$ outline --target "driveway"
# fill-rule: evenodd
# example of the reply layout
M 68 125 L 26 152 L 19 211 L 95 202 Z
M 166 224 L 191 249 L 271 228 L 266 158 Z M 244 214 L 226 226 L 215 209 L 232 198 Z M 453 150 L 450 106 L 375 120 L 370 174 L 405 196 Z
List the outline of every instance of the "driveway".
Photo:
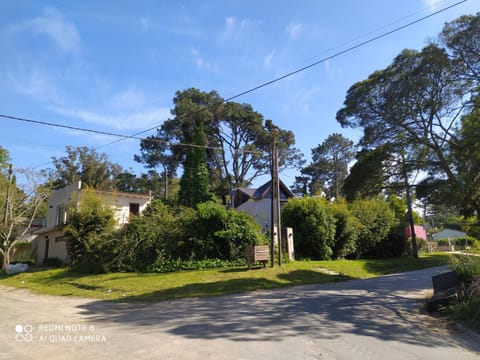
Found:
M 84 299 L 54 297 L 33 294 L 25 290 L 2 287 L 0 302 L 1 323 L 0 328 L 0 359 L 196 359 L 387 359 L 391 360 L 420 359 L 474 359 L 479 357 L 480 345 L 478 338 L 470 333 L 456 330 L 452 333 L 438 321 L 419 312 L 421 302 L 431 291 L 431 275 L 445 271 L 445 267 L 332 284 L 304 286 L 203 299 L 190 299 L 149 304 L 122 304 Z

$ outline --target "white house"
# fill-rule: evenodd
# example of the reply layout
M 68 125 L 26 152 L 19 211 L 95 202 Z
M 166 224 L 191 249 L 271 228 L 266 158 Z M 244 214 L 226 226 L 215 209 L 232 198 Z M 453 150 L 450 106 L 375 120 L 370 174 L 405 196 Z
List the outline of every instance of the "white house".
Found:
M 271 186 L 271 181 L 269 181 L 256 189 L 244 188 L 240 188 L 234 189 L 232 194 L 233 206 L 237 211 L 243 211 L 253 216 L 258 223 L 265 229 L 268 229 L 271 225 L 271 199 L 272 195 Z M 280 180 L 280 206 L 287 202 L 289 198 L 295 197 L 294 195 L 288 187 Z M 278 219 L 276 212 L 274 215 L 274 220 Z
M 68 262 L 66 244 L 63 234 L 62 225 L 66 223 L 68 215 L 67 210 L 72 200 L 80 198 L 83 191 L 81 181 L 78 181 L 71 185 L 53 192 L 48 199 L 48 207 L 47 212 L 46 227 L 36 232 L 37 236 L 33 242 L 36 249 L 36 264 L 42 264 L 44 259 L 49 258 L 57 258 L 64 262 Z M 114 216 L 118 227 L 128 223 L 130 215 L 137 215 L 142 213 L 151 200 L 151 194 L 137 194 L 120 192 L 102 191 L 95 192 L 103 199 L 104 203 L 110 205 L 114 210 Z

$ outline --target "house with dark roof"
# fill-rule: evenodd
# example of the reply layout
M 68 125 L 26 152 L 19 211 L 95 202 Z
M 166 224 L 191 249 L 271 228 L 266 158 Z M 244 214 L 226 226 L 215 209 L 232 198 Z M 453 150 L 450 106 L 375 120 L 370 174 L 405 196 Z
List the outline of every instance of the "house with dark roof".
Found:
M 232 191 L 232 199 L 233 207 L 238 211 L 243 211 L 253 216 L 256 220 L 264 229 L 268 229 L 271 225 L 271 214 L 272 182 L 269 181 L 256 189 L 248 188 L 237 188 Z M 280 180 L 280 202 L 281 206 L 294 196 L 290 189 Z M 274 219 L 276 220 L 278 215 L 274 213 Z

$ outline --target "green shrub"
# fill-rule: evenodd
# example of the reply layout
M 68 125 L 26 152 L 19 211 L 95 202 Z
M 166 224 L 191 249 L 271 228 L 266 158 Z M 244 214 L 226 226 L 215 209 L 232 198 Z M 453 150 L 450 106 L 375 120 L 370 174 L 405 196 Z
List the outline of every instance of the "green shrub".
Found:
M 346 202 L 342 199 L 337 199 L 331 206 L 332 213 L 335 220 L 335 234 L 334 243 L 332 248 L 333 254 L 333 258 L 346 258 L 355 253 L 357 244 L 356 244 L 358 236 L 358 229 L 360 225 L 359 221 L 353 216 L 349 210 Z
M 196 260 L 183 260 L 179 259 L 175 260 L 169 259 L 158 259 L 149 271 L 153 272 L 164 273 L 179 271 L 185 271 L 218 268 L 245 267 L 247 266 L 246 260 L 243 258 L 231 261 L 218 259 Z
M 104 206 L 102 199 L 98 196 L 94 190 L 86 189 L 82 191 L 81 199 L 72 199 L 72 203 L 68 211 L 68 216 L 67 223 L 64 228 L 64 233 L 66 241 L 68 255 L 72 269 L 83 272 L 94 273 L 99 273 L 107 271 L 109 262 L 111 262 L 113 256 L 112 239 L 115 222 L 112 209 L 108 206 Z
M 12 255 L 11 263 L 23 263 L 34 264 L 35 262 L 35 250 L 31 242 L 27 241 L 19 241 L 14 245 L 14 249 L 13 256 Z
M 462 255 L 453 254 L 450 258 L 450 268 L 458 274 L 460 278 L 465 280 L 467 279 L 471 279 L 480 277 L 480 257 L 476 256 Z
M 456 238 L 453 240 L 455 245 L 457 246 L 468 247 L 474 247 L 476 243 L 477 240 L 475 238 L 468 236 L 464 236 L 466 237 Z
M 450 266 L 459 276 L 463 280 L 468 280 L 466 290 L 462 292 L 458 302 L 449 307 L 449 314 L 455 319 L 464 321 L 467 325 L 478 332 L 480 332 L 480 257 L 465 255 L 452 255 L 450 258 Z
M 227 210 L 224 206 L 212 202 L 200 204 L 197 209 L 185 207 L 171 207 L 158 200 L 154 200 L 147 208 L 142 216 L 132 219 L 126 228 L 125 236 L 120 236 L 114 247 L 114 258 L 106 270 L 113 271 L 142 271 L 146 272 L 155 271 L 165 272 L 186 269 L 196 269 L 205 265 L 197 265 L 198 260 L 208 263 L 218 261 L 209 259 L 219 259 L 226 262 L 239 260 L 243 261 L 246 245 L 261 244 L 266 241 L 260 227 L 249 215 L 232 210 Z M 195 265 L 187 265 L 192 261 Z
M 332 258 L 335 235 L 335 219 L 332 213 L 330 206 L 324 198 L 296 198 L 290 200 L 285 205 L 282 211 L 283 222 L 285 226 L 293 228 L 295 240 L 295 256 L 298 258 L 310 258 L 316 260 L 326 260 Z
M 390 240 L 390 235 L 393 229 L 398 223 L 393 211 L 390 207 L 388 203 L 380 199 L 363 199 L 357 200 L 350 204 L 350 208 L 353 215 L 357 218 L 360 223 L 358 234 L 357 247 L 356 255 L 360 258 L 367 257 L 388 257 L 394 254 L 396 243 Z
M 442 238 L 437 240 L 437 244 L 440 246 L 447 246 L 453 244 L 453 241 L 447 238 Z

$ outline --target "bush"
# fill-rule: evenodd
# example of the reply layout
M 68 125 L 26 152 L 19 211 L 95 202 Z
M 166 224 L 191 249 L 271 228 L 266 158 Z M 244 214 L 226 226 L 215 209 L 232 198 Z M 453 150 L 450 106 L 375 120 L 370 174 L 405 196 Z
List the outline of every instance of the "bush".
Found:
M 14 249 L 13 256 L 12 255 L 11 263 L 22 263 L 35 264 L 35 250 L 31 242 L 27 241 L 19 241 L 14 245 Z
M 391 232 L 398 223 L 393 212 L 387 202 L 379 199 L 355 200 L 350 206 L 352 214 L 357 218 L 360 223 L 358 234 L 356 257 L 385 257 L 393 255 L 395 246 L 401 246 L 390 240 Z
M 265 236 L 262 234 L 260 225 L 255 222 L 250 216 L 245 213 L 240 213 L 235 210 L 228 210 L 222 205 L 211 202 L 198 204 L 198 209 L 197 218 L 189 228 L 193 230 L 189 235 L 196 240 L 194 246 L 192 255 L 194 259 L 200 260 L 209 259 L 235 260 L 244 257 L 246 247 L 250 245 L 261 244 L 265 242 Z
M 158 259 L 155 263 L 151 269 L 152 272 L 165 273 L 179 271 L 187 271 L 207 269 L 219 268 L 243 267 L 247 266 L 246 260 L 243 258 L 231 261 L 218 259 L 196 260 L 183 260 L 179 259 L 175 260 L 169 259 Z
M 226 210 L 224 206 L 212 202 L 200 204 L 197 209 L 182 207 L 170 207 L 159 200 L 154 200 L 147 208 L 141 217 L 133 218 L 127 227 L 125 235 L 115 242 L 113 259 L 107 269 L 109 271 L 142 271 L 146 272 L 155 271 L 166 272 L 179 270 L 203 268 L 203 263 L 197 264 L 198 261 L 204 261 L 208 264 L 220 261 L 233 262 L 239 260 L 243 261 L 246 246 L 265 242 L 265 237 L 261 232 L 261 228 L 249 215 L 232 210 Z
M 295 256 L 298 258 L 310 258 L 316 260 L 323 260 L 330 259 L 333 254 L 332 248 L 334 244 L 335 232 L 335 219 L 329 205 L 324 198 L 296 198 L 289 200 L 284 207 L 282 213 L 283 223 L 288 227 L 292 227 L 294 231 L 295 243 Z
M 437 244 L 440 246 L 444 246 L 453 245 L 453 241 L 447 238 L 442 238 L 437 240 Z
M 478 241 L 474 238 L 469 236 L 464 236 L 466 237 L 457 238 L 453 240 L 454 244 L 454 245 L 458 246 L 467 247 L 473 247 L 476 245 L 476 241 Z
M 80 200 L 73 198 L 73 202 L 68 211 L 68 216 L 67 223 L 64 228 L 64 234 L 66 241 L 68 256 L 71 262 L 71 268 L 82 272 L 95 273 L 99 273 L 107 271 L 109 262 L 111 262 L 114 253 L 112 240 L 114 227 L 115 222 L 112 209 L 103 205 L 102 199 L 92 190 L 83 190 Z M 78 206 L 74 201 L 78 200 Z
M 452 255 L 450 258 L 450 266 L 459 276 L 463 281 L 468 280 L 468 285 L 461 294 L 458 302 L 450 306 L 449 309 L 450 315 L 455 319 L 464 321 L 470 327 L 480 333 L 480 258 L 476 256 L 460 255 Z
M 466 280 L 480 277 L 480 257 L 476 256 L 462 255 L 453 254 L 450 258 L 450 265 L 451 269 L 457 273 L 461 279 Z
M 159 256 L 166 253 L 168 248 L 169 244 L 173 242 L 172 238 L 177 230 L 177 222 L 174 210 L 159 200 L 153 200 L 147 207 L 142 216 L 132 218 L 125 228 L 125 233 L 117 236 L 118 239 L 114 245 L 113 251 L 114 255 L 113 259 L 107 271 L 149 271 Z
M 332 248 L 333 254 L 333 258 L 347 258 L 355 253 L 357 244 L 356 243 L 358 237 L 357 233 L 360 225 L 359 221 L 351 214 L 346 203 L 343 199 L 338 199 L 331 205 L 332 213 L 335 220 L 335 233 L 334 244 Z

